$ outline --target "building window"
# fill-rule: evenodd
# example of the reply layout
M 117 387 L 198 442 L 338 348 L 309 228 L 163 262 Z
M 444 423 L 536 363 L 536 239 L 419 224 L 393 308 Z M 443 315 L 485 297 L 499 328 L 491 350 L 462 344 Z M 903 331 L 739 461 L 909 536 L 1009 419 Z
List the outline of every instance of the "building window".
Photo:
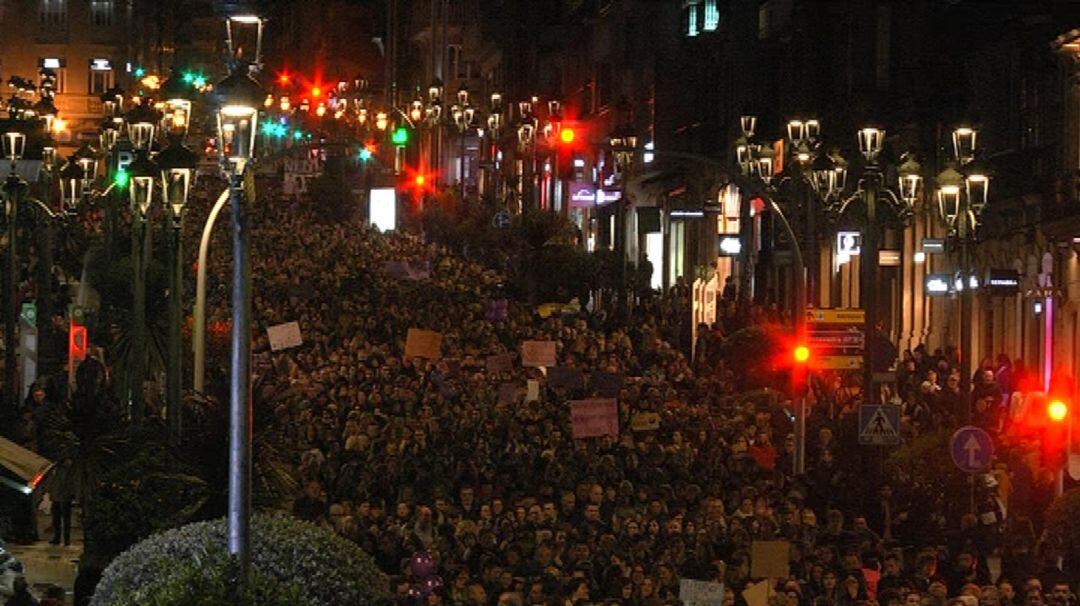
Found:
M 111 69 L 95 69 L 92 65 L 89 71 L 88 89 L 88 93 L 92 95 L 102 95 L 113 86 L 113 73 Z
M 52 62 L 53 60 L 45 59 L 49 62 L 47 65 L 43 63 L 39 64 L 51 70 L 55 78 L 55 93 L 63 93 L 67 91 L 66 86 L 66 62 L 61 58 L 58 64 Z M 39 73 L 38 80 L 39 88 L 42 83 L 42 78 Z M 59 67 L 54 66 L 59 65 Z
M 39 22 L 41 26 L 50 27 L 54 27 L 66 25 L 67 11 L 67 0 L 41 0 L 41 4 L 39 16 Z
M 701 0 L 684 0 L 683 7 L 683 16 L 684 32 L 687 37 L 694 37 L 698 36 L 701 30 L 701 20 L 700 16 Z
M 111 26 L 113 22 L 114 3 L 113 0 L 91 0 L 90 9 L 91 7 L 91 19 L 92 25 L 103 27 Z
M 462 63 L 462 49 L 461 45 L 452 44 L 447 46 L 447 72 L 450 77 L 459 78 L 464 77 L 462 73 L 463 66 Z
M 718 4 L 718 0 L 704 0 L 704 10 L 703 31 L 715 31 L 719 25 L 720 15 Z

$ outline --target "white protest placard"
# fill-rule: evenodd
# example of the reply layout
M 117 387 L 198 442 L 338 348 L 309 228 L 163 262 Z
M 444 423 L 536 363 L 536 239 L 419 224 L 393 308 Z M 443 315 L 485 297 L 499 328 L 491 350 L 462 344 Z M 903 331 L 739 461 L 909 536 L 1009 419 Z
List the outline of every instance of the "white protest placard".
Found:
M 589 400 L 570 401 L 571 413 L 572 437 L 575 439 L 613 435 L 617 436 L 619 432 L 618 421 L 618 407 L 615 399 L 587 399 Z
M 527 402 L 539 401 L 539 381 L 530 378 L 527 382 L 527 386 L 525 400 Z
M 683 602 L 684 606 L 700 605 L 701 606 L 722 606 L 724 597 L 724 587 L 722 583 L 685 579 L 680 579 L 679 590 L 679 600 Z
M 554 367 L 556 364 L 556 345 L 554 341 L 526 341 L 521 344 L 522 360 L 522 365 L 526 367 Z
M 300 328 L 296 320 L 266 328 L 270 346 L 272 351 L 278 351 L 299 346 L 303 344 Z

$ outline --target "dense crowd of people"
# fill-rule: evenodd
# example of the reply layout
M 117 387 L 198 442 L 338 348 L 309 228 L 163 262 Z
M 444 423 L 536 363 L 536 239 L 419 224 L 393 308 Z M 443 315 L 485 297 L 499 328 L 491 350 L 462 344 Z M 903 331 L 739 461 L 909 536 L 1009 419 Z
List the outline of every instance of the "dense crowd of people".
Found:
M 1075 603 L 1070 584 L 1041 540 L 1042 516 L 1053 495 L 1054 458 L 1041 451 L 1038 431 L 1025 422 L 1025 393 L 1037 390 L 1020 360 L 985 359 L 972 376 L 972 422 L 993 433 L 999 451 L 990 469 L 954 491 L 939 491 L 914 470 L 886 463 L 887 450 L 858 445 L 859 377 L 818 373 L 810 381 L 806 474 L 792 474 L 795 443 L 786 383 L 748 393 L 726 340 L 748 326 L 782 332 L 788 319 L 779 308 L 740 301 L 731 281 L 723 289 L 715 325 L 698 327 L 691 351 L 691 290 L 683 280 L 664 293 L 641 292 L 627 311 L 580 300 L 575 304 L 537 307 L 514 299 L 498 271 L 406 233 L 380 233 L 360 221 L 326 222 L 309 203 L 281 196 L 269 182 L 261 182 L 253 236 L 255 405 L 273 417 L 271 440 L 288 453 L 302 490 L 286 505 L 296 517 L 331 528 L 369 551 L 391 580 L 390 592 L 403 604 L 494 606 L 599 603 L 656 606 L 679 601 L 681 578 L 723 583 L 724 606 L 1032 606 Z M 869 346 L 876 366 L 896 368 L 896 382 L 881 389 L 880 400 L 900 406 L 903 443 L 952 430 L 967 420 L 956 351 L 918 348 L 898 354 L 883 335 L 873 336 Z M 569 402 L 608 396 L 617 399 L 618 434 L 575 440 Z M 211 348 L 226 353 L 230 267 L 228 254 L 211 255 L 209 270 Z M 768 579 L 762 594 L 751 555 L 758 541 L 787 541 L 788 574 Z M 554 340 L 559 370 L 523 366 L 521 343 Z M 434 330 L 442 336 L 437 358 L 404 355 L 411 328 Z M 303 345 L 273 351 L 266 329 L 295 320 L 300 326 Z M 419 554 L 434 559 L 434 576 L 423 579 L 412 566 Z M 210 355 L 209 376 L 226 377 L 226 355 Z M 209 199 L 220 186 L 208 178 L 194 195 Z M 212 251 L 227 251 L 228 230 L 218 229 Z M 926 466 L 948 467 L 948 453 L 942 452 Z M 509 354 L 512 362 L 488 365 L 489 357 Z M 28 429 L 37 409 L 27 400 Z
M 501 275 L 407 234 L 380 234 L 362 224 L 321 223 L 311 207 L 267 202 L 257 215 L 254 246 L 257 406 L 272 406 L 277 440 L 292 447 L 303 488 L 291 507 L 296 516 L 333 529 L 364 547 L 391 576 L 398 599 L 473 606 L 596 602 L 642 605 L 673 603 L 679 596 L 681 578 L 723 582 L 727 603 L 753 602 L 751 550 L 755 541 L 784 540 L 790 542 L 790 575 L 771 580 L 770 602 L 789 604 L 989 605 L 1073 601 L 1068 581 L 1055 575 L 1037 535 L 1051 488 L 1045 463 L 1027 457 L 1029 442 L 1004 440 L 1012 394 L 1023 381 L 1023 368 L 982 368 L 975 378 L 976 422 L 1001 435 L 1004 446 L 990 473 L 979 476 L 969 495 L 933 494 L 883 471 L 883 453 L 857 445 L 858 390 L 842 377 L 818 377 L 813 383 L 806 475 L 792 475 L 792 421 L 776 390 L 754 395 L 734 393 L 738 382 L 720 352 L 724 335 L 747 325 L 783 322 L 775 308 L 743 309 L 725 296 L 717 324 L 699 332 L 697 357 L 685 351 L 690 290 L 682 286 L 641 300 L 629 317 L 592 310 L 542 316 L 531 306 L 510 300 L 505 317 L 489 314 L 490 305 L 505 297 Z M 897 385 L 881 398 L 903 405 L 903 439 L 956 427 L 961 411 L 955 351 L 931 353 L 919 347 L 900 358 Z M 619 435 L 574 440 L 568 401 L 599 395 L 599 374 L 618 376 Z M 582 370 L 583 384 L 550 388 L 546 371 L 522 366 L 518 348 L 525 340 L 556 341 L 559 366 Z M 413 327 L 443 334 L 439 360 L 405 356 L 405 335 Z M 271 352 L 265 328 L 296 320 L 305 343 L 297 348 Z M 418 588 L 408 562 L 417 553 L 431 554 L 439 580 Z M 392 260 L 429 265 L 431 277 L 411 280 L 384 270 Z M 516 356 L 511 369 L 486 370 L 486 357 L 507 352 Z M 224 298 L 228 277 L 224 258 L 212 268 Z M 644 412 L 657 414 L 659 426 L 634 423 Z

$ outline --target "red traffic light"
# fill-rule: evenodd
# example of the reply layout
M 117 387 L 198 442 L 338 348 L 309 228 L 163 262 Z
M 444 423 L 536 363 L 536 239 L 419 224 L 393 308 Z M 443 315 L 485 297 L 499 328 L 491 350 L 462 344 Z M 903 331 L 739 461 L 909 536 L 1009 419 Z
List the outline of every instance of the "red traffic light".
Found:
M 425 175 L 421 174 L 417 174 L 414 178 L 414 184 L 418 187 L 423 187 L 426 183 L 426 179 Z
M 87 329 L 85 326 L 71 325 L 69 335 L 69 357 L 74 362 L 79 362 L 83 360 L 87 357 L 88 344 L 87 339 Z
M 1069 411 L 1068 404 L 1063 400 L 1059 398 L 1054 398 L 1047 404 L 1047 414 L 1050 419 L 1055 422 L 1062 422 L 1068 417 Z
M 573 128 L 565 127 L 560 130 L 559 136 L 562 143 L 567 144 L 573 143 L 575 139 L 576 134 Z
M 312 87 L 310 92 L 312 98 L 318 98 L 322 95 L 322 91 L 320 87 L 319 86 L 315 86 L 313 87 Z
M 285 85 L 289 84 L 291 78 L 290 78 L 289 74 L 285 73 L 281 73 L 278 77 L 278 84 Z
M 792 354 L 796 363 L 804 364 L 810 360 L 810 349 L 805 345 L 798 345 L 793 350 Z

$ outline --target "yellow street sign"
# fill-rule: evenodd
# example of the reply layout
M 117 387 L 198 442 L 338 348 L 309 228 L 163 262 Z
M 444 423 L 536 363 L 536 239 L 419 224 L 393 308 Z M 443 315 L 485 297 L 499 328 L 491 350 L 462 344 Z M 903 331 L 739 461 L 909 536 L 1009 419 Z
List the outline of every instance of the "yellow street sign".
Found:
M 831 356 L 818 356 L 818 368 L 826 370 L 856 370 L 861 368 L 863 363 L 862 356 L 839 355 Z
M 811 323 L 834 324 L 861 324 L 865 322 L 865 314 L 863 310 L 859 309 L 813 309 L 806 312 L 806 320 Z

